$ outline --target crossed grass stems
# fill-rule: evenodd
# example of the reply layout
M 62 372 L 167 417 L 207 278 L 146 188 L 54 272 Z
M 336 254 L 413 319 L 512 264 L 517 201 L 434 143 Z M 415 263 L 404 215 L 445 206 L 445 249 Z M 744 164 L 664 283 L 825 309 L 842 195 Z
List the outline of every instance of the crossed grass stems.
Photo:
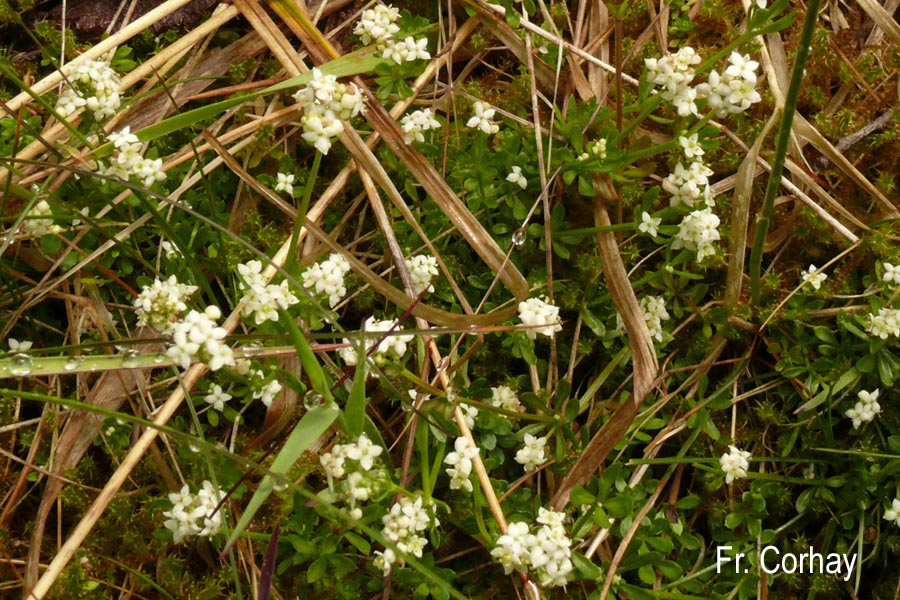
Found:
M 489 291 L 481 301 L 482 306 L 496 284 L 501 283 L 519 300 L 529 295 L 528 284 L 479 223 L 459 209 L 459 200 L 433 168 L 412 148 L 406 147 L 394 122 L 444 71 L 453 79 L 453 55 L 479 27 L 485 27 L 526 65 L 531 87 L 533 122 L 516 120 L 534 130 L 542 192 L 528 216 L 541 209 L 546 222 L 550 222 L 549 193 L 557 173 L 547 173 L 548 156 L 544 154 L 545 145 L 552 152 L 554 136 L 552 124 L 546 129 L 539 121 L 541 101 L 556 104 L 540 95 L 537 82 L 548 83 L 556 101 L 560 76 L 565 66 L 577 74 L 575 88 L 584 100 L 592 92 L 580 70 L 584 64 L 592 78 L 602 71 L 614 74 L 617 85 L 636 83 L 615 66 L 602 62 L 586 51 L 587 40 L 600 31 L 581 28 L 581 39 L 574 42 L 563 41 L 557 32 L 547 31 L 525 19 L 522 24 L 526 31 L 524 42 L 505 25 L 501 8 L 473 1 L 468 3 L 478 13 L 454 29 L 454 23 L 441 23 L 441 34 L 444 45 L 412 86 L 413 96 L 396 104 L 388 116 L 369 93 L 369 115 L 374 131 L 365 142 L 349 127 L 342 141 L 354 156 L 305 214 L 305 223 L 291 243 L 286 242 L 269 261 L 265 275 L 270 280 L 294 259 L 289 246 L 302 242 L 312 232 L 319 242 L 340 251 L 332 237 L 315 226 L 331 202 L 340 196 L 351 175 L 358 170 L 369 201 L 392 253 L 400 248 L 387 220 L 377 184 L 399 210 L 442 264 L 442 272 L 456 293 L 462 307 L 471 315 L 479 314 L 481 307 L 470 307 L 428 236 L 422 231 L 372 151 L 380 138 L 385 140 L 407 169 L 426 188 L 448 218 L 480 254 L 495 275 Z M 191 51 L 239 14 L 248 20 L 261 45 L 275 56 L 290 77 L 297 77 L 308 69 L 291 42 L 283 34 L 278 24 L 254 2 L 236 0 L 233 5 L 221 5 L 210 19 L 123 77 L 123 89 L 131 88 L 150 76 L 151 82 L 145 89 L 151 92 L 154 82 L 165 88 L 156 101 L 157 109 L 170 114 L 189 99 L 178 95 L 178 86 L 166 86 L 164 79 L 186 56 L 190 61 L 199 57 Z M 659 370 L 651 342 L 618 251 L 618 242 L 608 229 L 612 225 L 606 206 L 615 200 L 615 191 L 607 181 L 596 180 L 595 216 L 606 279 L 619 312 L 624 318 L 635 367 L 633 397 L 624 403 L 620 418 L 600 430 L 622 438 L 637 415 L 642 399 L 668 374 Z M 185 211 L 177 199 L 191 186 L 224 165 L 286 215 L 297 220 L 297 212 L 243 170 L 233 156 L 249 145 L 261 127 L 286 125 L 296 117 L 296 109 L 291 106 L 267 112 L 245 125 L 226 131 L 227 120 L 238 110 L 233 107 L 202 136 L 205 140 L 169 156 L 165 169 L 193 160 L 198 161 L 200 155 L 211 151 L 219 155 L 191 175 L 167 198 L 161 200 Z M 204 365 L 197 364 L 187 371 L 140 438 L 34 587 L 35 598 L 46 593 L 103 513 L 107 505 L 193 387 L 207 371 Z M 53 145 L 70 131 L 63 122 L 38 135 L 36 141 L 16 153 L 16 167 L 29 174 L 17 181 L 10 177 L 14 165 L 8 163 L 0 178 L 3 186 L 24 185 L 55 178 L 49 189 L 56 189 L 70 173 L 66 164 L 54 167 L 42 161 L 45 152 L 56 152 Z M 325 35 L 289 2 L 271 3 L 282 23 L 296 35 L 312 63 L 322 64 L 339 57 Z M 97 258 L 136 228 L 151 221 L 149 214 L 91 253 L 72 247 L 64 252 L 78 251 L 83 257 L 76 267 L 54 280 L 52 275 L 62 262 L 61 258 L 35 287 L 5 328 L 5 335 L 27 307 L 52 294 L 56 288 L 89 265 L 97 265 Z M 350 255 L 357 274 L 386 298 L 406 310 L 404 318 L 415 318 L 418 332 L 425 332 L 431 326 L 411 288 L 401 255 L 392 257 L 407 291 L 402 295 Z M 716 191 L 720 194 L 735 186 L 735 231 L 745 233 L 749 192 L 757 164 L 765 165 L 758 155 L 763 134 L 751 148 L 737 176 L 720 182 Z M 98 57 L 121 44 L 156 21 L 187 2 L 176 0 L 166 3 L 88 51 L 88 55 Z M 565 480 L 555 501 L 557 507 L 566 505 L 566 492 L 601 463 L 609 449 L 590 445 Z M 738 302 L 744 270 L 742 259 L 747 241 L 737 234 L 732 240 L 725 303 L 734 306 Z M 813 142 L 854 180 L 884 206 L 890 206 L 892 214 L 897 212 L 890 203 L 820 136 Z M 431 336 L 423 335 L 431 364 L 423 365 L 422 380 L 426 380 L 432 364 L 436 372 L 433 382 L 446 392 L 451 388 L 446 361 L 451 354 L 443 357 Z M 8 115 L 19 115 L 38 96 L 50 90 L 61 80 L 57 71 L 4 105 Z M 695 394 L 699 380 L 718 360 L 726 341 L 720 337 L 713 340 L 710 352 L 679 391 Z M 476 472 L 500 531 L 505 531 L 505 517 L 480 458 L 475 462 Z M 530 371 L 533 390 L 553 389 L 559 377 L 555 342 L 551 341 L 548 380 L 541 383 L 533 366 Z M 568 55 L 559 54 L 555 65 L 534 62 L 535 39 L 563 46 Z M 800 197 L 841 236 L 854 243 L 858 239 L 838 220 L 828 214 L 813 198 Z M 553 299 L 552 238 L 546 228 L 547 294 Z M 854 215 L 848 215 L 838 201 L 823 192 L 818 200 L 843 215 L 854 225 L 866 228 Z M 662 432 L 647 448 L 658 450 L 664 441 L 683 427 L 687 415 Z M 609 589 L 617 561 L 621 559 L 634 530 L 620 545 L 607 574 L 604 596 Z M 786 65 L 770 62 L 764 42 L 761 51 L 769 73 L 770 86 L 777 69 L 786 72 Z M 452 325 L 462 324 L 467 332 L 482 334 L 500 328 L 479 324 L 471 327 L 464 317 Z M 453 414 L 462 433 L 474 443 L 458 406 Z M 124 111 L 107 126 L 112 130 L 135 116 Z M 232 333 L 238 325 L 237 308 L 223 324 Z M 598 533 L 590 544 L 588 556 L 609 533 L 608 529 Z M 534 598 L 539 594 L 533 583 L 523 576 L 525 593 Z M 112 203 L 123 202 L 135 190 L 128 186 Z M 403 462 L 404 482 L 409 468 L 411 452 L 405 452 Z M 408 426 L 411 440 L 419 413 L 415 410 Z M 647 469 L 639 470 L 628 484 L 637 486 Z M 640 511 L 646 515 L 657 500 L 657 492 Z M 672 392 L 648 410 L 650 414 L 661 409 Z M 587 12 L 587 2 L 580 2 L 577 13 L 580 20 Z M 316 19 L 335 7 L 320 4 Z M 229 230 L 222 233 L 241 243 L 247 244 Z M 195 213 L 191 217 L 205 220 L 210 227 L 218 225 Z M 807 134 L 811 126 L 801 120 L 799 127 Z M 791 175 L 803 181 L 803 173 L 794 168 Z M 149 190 L 139 190 L 143 196 L 155 197 Z M 447 88 L 454 94 L 459 80 Z M 614 18 L 608 23 L 610 31 L 616 24 Z M 545 16 L 548 7 L 538 3 Z M 775 92 L 776 102 L 783 101 L 781 95 Z M 55 372 L 49 364 L 44 374 Z M 668 476 L 660 482 L 660 492 Z M 566 376 L 572 377 L 571 364 Z

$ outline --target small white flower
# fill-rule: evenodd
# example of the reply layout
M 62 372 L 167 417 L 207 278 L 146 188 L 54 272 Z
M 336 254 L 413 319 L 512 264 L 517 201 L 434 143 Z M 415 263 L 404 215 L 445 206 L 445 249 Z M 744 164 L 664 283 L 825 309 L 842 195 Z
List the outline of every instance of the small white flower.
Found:
M 355 26 L 353 33 L 361 38 L 363 45 L 369 45 L 373 43 L 380 44 L 384 43 L 400 30 L 396 23 L 400 16 L 399 10 L 389 5 L 377 4 L 372 8 L 362 11 L 360 19 Z
M 730 445 L 728 453 L 723 454 L 720 458 L 720 465 L 726 476 L 726 483 L 732 483 L 734 479 L 743 478 L 747 476 L 747 471 L 749 468 L 749 460 L 751 456 L 750 452 L 738 449 L 736 446 Z
M 430 287 L 431 280 L 439 274 L 437 260 L 435 257 L 428 255 L 416 255 L 405 261 L 413 286 L 413 291 L 417 296 Z
M 524 439 L 524 447 L 519 450 L 515 457 L 515 461 L 524 466 L 526 472 L 530 472 L 546 462 L 545 449 L 547 441 L 547 437 L 537 437 L 530 434 L 525 434 Z
M 209 404 L 217 411 L 222 412 L 226 403 L 233 398 L 231 395 L 223 391 L 220 385 L 215 385 L 210 389 L 210 393 L 204 398 L 205 402 Z
M 530 298 L 527 300 L 519 303 L 518 308 L 519 317 L 523 324 L 528 325 L 542 325 L 542 327 L 532 328 L 527 329 L 526 332 L 529 338 L 534 339 L 539 334 L 554 338 L 555 332 L 563 330 L 558 318 L 559 308 L 538 298 Z
M 25 352 L 32 348 L 33 342 L 31 341 L 20 341 L 14 338 L 8 338 L 7 342 L 11 352 Z
M 817 266 L 810 264 L 806 273 L 805 271 L 802 275 L 803 282 L 812 286 L 815 290 L 819 290 L 823 282 L 826 280 L 827 276 L 824 272 L 817 272 Z
M 661 223 L 662 219 L 653 217 L 647 212 L 642 212 L 641 218 L 641 222 L 638 226 L 639 231 L 656 238 L 658 234 L 658 228 Z
M 900 309 L 893 309 L 886 307 L 882 307 L 876 315 L 870 314 L 867 329 L 872 334 L 881 339 L 887 339 L 889 336 L 900 337 Z
M 900 283 L 900 265 L 894 265 L 890 263 L 883 263 L 883 268 L 882 281 L 886 283 L 891 283 L 895 284 Z
M 162 516 L 169 517 L 164 522 L 164 526 L 172 531 L 175 543 L 179 543 L 185 538 L 190 536 L 211 537 L 217 534 L 221 527 L 223 520 L 223 509 L 216 510 L 219 503 L 224 495 L 222 490 L 214 487 L 212 483 L 205 480 L 196 494 L 191 494 L 189 485 L 185 483 L 179 492 L 168 494 L 169 501 L 173 504 L 171 509 L 164 512 Z
M 853 407 L 845 412 L 845 416 L 851 419 L 854 429 L 858 429 L 863 423 L 871 422 L 881 411 L 881 407 L 877 400 L 880 392 L 878 389 L 872 392 L 861 390 L 858 394 L 858 400 Z
M 278 381 L 272 380 L 260 388 L 255 390 L 252 395 L 252 399 L 259 399 L 267 408 L 271 406 L 276 396 L 282 391 L 283 387 Z
M 680 136 L 679 135 L 678 142 L 684 153 L 686 158 L 690 159 L 699 158 L 704 155 L 704 151 L 698 141 L 698 134 L 695 133 L 688 137 Z
M 527 188 L 527 180 L 524 176 L 521 171 L 521 167 L 517 166 L 513 166 L 511 171 L 506 177 L 506 181 L 513 183 L 519 186 L 523 190 Z
M 473 103 L 474 115 L 467 121 L 466 126 L 470 128 L 477 129 L 489 135 L 496 134 L 499 130 L 499 125 L 493 121 L 497 109 L 495 109 L 486 103 L 478 101 Z
M 450 466 L 446 470 L 447 475 L 451 476 L 450 488 L 455 490 L 461 488 L 468 492 L 473 492 L 473 487 L 470 478 L 473 465 L 472 461 L 479 453 L 479 449 L 475 447 L 469 442 L 468 438 L 460 437 L 456 439 L 454 446 L 455 451 L 447 454 L 444 459 L 444 463 Z
M 900 525 L 900 499 L 896 498 L 892 500 L 891 508 L 884 511 L 884 519 L 897 524 Z
M 293 196 L 293 184 L 295 180 L 295 174 L 278 172 L 277 175 L 277 182 L 274 188 L 276 192 L 284 192 L 289 196 Z
M 713 213 L 711 208 L 707 207 L 706 209 L 692 212 L 684 217 L 672 245 L 672 249 L 684 248 L 697 252 L 697 261 L 702 262 L 704 258 L 715 254 L 715 248 L 714 243 L 720 239 L 718 228 L 721 220 Z
M 328 297 L 330 307 L 334 308 L 347 292 L 344 282 L 344 277 L 350 270 L 350 264 L 341 254 L 333 253 L 324 261 L 314 264 L 301 275 L 304 288 L 311 289 L 314 293 L 324 295 Z
M 524 411 L 524 407 L 519 400 L 515 391 L 511 388 L 507 386 L 491 387 L 492 394 L 491 403 L 492 406 L 513 412 L 520 412 Z
M 438 129 L 441 125 L 434 116 L 430 107 L 423 110 L 418 110 L 404 116 L 401 120 L 401 126 L 404 132 L 404 142 L 409 145 L 414 141 L 425 142 L 424 132 L 430 130 Z

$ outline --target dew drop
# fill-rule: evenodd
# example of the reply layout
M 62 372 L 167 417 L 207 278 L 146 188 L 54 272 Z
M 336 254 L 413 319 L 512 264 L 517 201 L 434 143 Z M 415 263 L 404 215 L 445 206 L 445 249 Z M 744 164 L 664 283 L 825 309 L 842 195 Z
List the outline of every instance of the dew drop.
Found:
M 526 239 L 526 233 L 524 228 L 520 228 L 513 233 L 511 240 L 513 245 L 517 247 L 521 247 L 524 243 Z
M 134 368 L 140 365 L 141 359 L 141 354 L 135 350 L 127 350 L 123 355 L 122 366 L 129 368 Z
M 436 368 L 436 372 L 446 372 L 449 368 L 451 360 L 450 362 L 450 356 L 446 356 L 441 359 Z
M 15 355 L 11 360 L 9 368 L 9 373 L 16 377 L 22 377 L 31 374 L 33 366 L 33 360 L 29 355 L 20 353 Z
M 314 390 L 310 390 L 304 395 L 303 400 L 303 404 L 306 410 L 311 410 L 316 407 L 324 405 L 325 401 L 323 396 L 319 393 Z
M 468 335 L 472 335 L 474 336 L 479 335 L 479 328 L 476 324 L 471 324 L 467 326 L 466 330 L 466 334 Z
M 154 363 L 159 364 L 160 364 L 166 360 L 166 356 L 163 354 L 159 353 L 154 356 Z
M 73 371 L 79 366 L 79 362 L 75 357 L 70 358 L 65 362 L 63 367 L 65 371 Z

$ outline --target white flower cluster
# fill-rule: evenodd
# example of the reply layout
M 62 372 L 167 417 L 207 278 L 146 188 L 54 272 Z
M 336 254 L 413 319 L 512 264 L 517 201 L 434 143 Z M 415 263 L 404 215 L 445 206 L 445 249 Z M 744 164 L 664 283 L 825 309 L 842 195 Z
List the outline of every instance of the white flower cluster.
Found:
M 883 263 L 883 268 L 882 281 L 889 284 L 896 284 L 900 283 L 900 265 L 894 265 L 890 263 Z
M 430 107 L 423 110 L 417 110 L 404 116 L 401 120 L 401 127 L 404 133 L 404 141 L 407 145 L 412 143 L 413 141 L 424 142 L 424 132 L 437 129 L 441 127 L 440 123 L 435 117 Z
M 715 254 L 714 243 L 720 239 L 718 228 L 720 221 L 719 217 L 713 213 L 711 208 L 707 207 L 703 210 L 695 211 L 684 217 L 672 245 L 673 249 L 685 248 L 697 252 L 697 261 L 701 263 L 704 258 Z
M 524 466 L 525 472 L 530 472 L 546 462 L 545 449 L 547 442 L 547 437 L 537 437 L 527 433 L 524 436 L 524 444 L 523 448 L 519 449 L 515 457 L 515 461 Z
M 448 453 L 445 457 L 443 462 L 450 466 L 445 471 L 447 475 L 451 477 L 450 488 L 456 490 L 461 488 L 468 492 L 473 492 L 473 487 L 470 478 L 473 465 L 472 461 L 479 453 L 479 449 L 472 444 L 467 437 L 459 437 L 455 440 L 454 447 L 455 451 Z
M 556 332 L 562 329 L 559 319 L 559 308 L 539 298 L 531 298 L 518 304 L 518 314 L 520 319 L 524 325 L 541 325 L 542 327 L 532 328 L 525 330 L 529 338 L 535 339 L 537 333 L 553 338 Z
M 737 52 L 732 52 L 729 58 L 730 64 L 721 75 L 715 70 L 710 71 L 707 83 L 697 85 L 697 93 L 708 99 L 709 105 L 718 117 L 724 117 L 730 114 L 742 112 L 761 100 L 761 96 L 756 90 L 757 77 L 756 73 L 759 63 L 750 59 L 749 55 L 742 55 Z
M 607 158 L 607 141 L 604 137 L 588 144 L 586 149 L 587 151 L 582 153 L 578 158 L 580 160 L 587 160 L 593 157 L 603 160 Z
M 22 222 L 20 229 L 25 236 L 35 238 L 39 238 L 52 233 L 60 233 L 64 229 L 54 223 L 52 212 L 48 203 L 44 200 L 39 200 L 31 209 Z
M 378 457 L 383 453 L 383 448 L 373 443 L 363 432 L 354 443 L 334 445 L 330 452 L 327 452 L 320 457 L 320 462 L 327 477 L 329 488 L 349 504 L 352 516 L 357 519 L 362 517 L 361 509 L 356 506 L 356 502 L 365 502 L 370 498 L 373 492 L 377 491 L 378 482 L 368 475 L 378 464 Z
M 491 387 L 492 394 L 491 405 L 501 409 L 513 412 L 520 412 L 524 411 L 524 407 L 519 400 L 515 391 L 511 388 L 506 386 Z
M 853 407 L 845 412 L 845 416 L 851 419 L 853 424 L 854 429 L 858 429 L 863 423 L 867 423 L 873 421 L 876 415 L 880 414 L 881 407 L 877 400 L 880 392 L 877 388 L 874 392 L 862 390 L 858 393 L 858 400 Z
M 196 358 L 206 363 L 213 372 L 225 366 L 235 366 L 235 361 L 232 349 L 223 342 L 227 334 L 225 329 L 216 325 L 216 320 L 221 318 L 221 310 L 215 306 L 208 306 L 202 313 L 192 309 L 182 320 L 172 324 L 171 333 L 175 345 L 167 349 L 166 354 L 185 369 L 190 367 L 192 359 Z
M 670 206 L 675 206 L 682 204 L 690 208 L 694 207 L 695 203 L 701 200 L 708 206 L 714 206 L 714 201 L 710 192 L 708 177 L 713 174 L 712 170 L 706 167 L 700 160 L 692 161 L 686 169 L 681 162 L 677 163 L 674 172 L 669 174 L 662 182 L 663 189 L 671 195 Z
M 262 274 L 262 266 L 261 261 L 253 260 L 247 263 L 238 265 L 237 269 L 240 276 L 239 281 L 239 288 L 244 290 L 240 303 L 242 315 L 246 317 L 253 316 L 256 326 L 270 320 L 275 322 L 279 319 L 278 310 L 283 310 L 297 303 L 298 299 L 291 293 L 286 280 L 279 284 L 268 284 Z
M 389 513 L 382 518 L 383 524 L 382 534 L 394 543 L 403 552 L 411 554 L 418 558 L 422 557 L 427 540 L 419 534 L 427 529 L 432 521 L 435 527 L 439 526 L 439 522 L 436 516 L 429 515 L 429 511 L 424 508 L 421 495 L 414 501 L 404 496 L 400 501 L 393 504 Z M 402 566 L 405 562 L 402 557 L 398 557 L 392 549 L 386 548 L 383 552 L 376 551 L 374 565 L 382 570 L 385 577 L 389 574 L 394 565 Z
M 145 186 L 150 186 L 157 182 L 166 179 L 166 174 L 162 169 L 163 159 L 148 159 L 143 156 L 144 146 L 135 134 L 130 132 L 130 127 L 126 126 L 118 132 L 110 133 L 107 137 L 114 147 L 114 153 L 110 164 L 99 169 L 100 174 L 115 177 L 126 180 L 133 176 Z
M 659 59 L 653 58 L 645 59 L 645 65 L 648 71 L 647 79 L 655 85 L 663 88 L 661 94 L 664 99 L 672 102 L 680 116 L 697 115 L 697 107 L 695 101 L 697 97 L 697 90 L 689 86 L 694 77 L 694 65 L 701 63 L 701 58 L 689 45 L 679 49 L 677 53 L 667 55 Z
M 662 321 L 668 320 L 670 316 L 666 309 L 664 297 L 656 296 L 648 296 L 641 299 L 640 304 L 644 317 L 646 323 L 650 332 L 651 336 L 661 343 L 663 331 L 662 326 Z
M 429 255 L 417 255 L 405 260 L 405 264 L 410 276 L 413 287 L 413 292 L 417 295 L 421 294 L 424 290 L 431 288 L 431 280 L 439 274 L 437 259 Z
M 648 71 L 647 77 L 650 82 L 662 88 L 661 96 L 672 103 L 680 116 L 698 115 L 696 100 L 699 96 L 707 98 L 710 107 L 718 117 L 722 117 L 747 110 L 751 105 L 760 101 L 762 97 L 756 90 L 758 62 L 751 60 L 749 56 L 733 52 L 729 58 L 729 65 L 722 74 L 712 70 L 707 81 L 693 88 L 690 84 L 695 74 L 693 66 L 701 62 L 700 56 L 690 47 L 683 47 L 676 53 L 660 58 L 645 59 L 645 65 Z
M 896 498 L 892 501 L 891 508 L 885 511 L 883 518 L 888 521 L 900 525 L 900 499 Z
M 407 344 L 413 340 L 413 335 L 396 335 L 396 331 L 401 331 L 402 327 L 398 326 L 391 335 L 387 336 L 378 344 L 371 357 L 377 365 L 384 365 L 392 354 L 394 358 L 400 358 L 406 353 Z M 378 334 L 390 331 L 396 325 L 396 320 L 386 320 L 376 321 L 374 317 L 369 317 L 364 324 L 364 331 L 369 334 L 364 341 L 363 356 L 367 355 L 372 347 L 377 343 L 380 336 Z M 346 338 L 342 340 L 347 345 L 339 350 L 339 354 L 346 364 L 352 366 L 358 364 L 359 357 L 357 353 L 356 345 Z
M 566 586 L 566 576 L 574 569 L 571 560 L 571 541 L 567 535 L 563 523 L 565 517 L 564 513 L 547 510 L 541 507 L 537 521 L 541 525 L 533 535 L 527 523 L 521 522 L 510 523 L 506 533 L 497 539 L 497 546 L 490 553 L 502 565 L 507 575 L 515 571 L 524 573 L 530 568 L 535 572 L 542 586 Z
M 80 60 L 72 65 L 71 71 L 67 78 L 67 84 L 60 94 L 56 109 L 61 116 L 68 117 L 80 108 L 84 107 L 93 112 L 94 117 L 98 122 L 114 115 L 121 105 L 120 90 L 120 80 L 117 74 L 103 61 L 88 60 Z
M 810 264 L 806 272 L 802 273 L 802 277 L 804 284 L 809 284 L 816 290 L 820 289 L 822 284 L 827 278 L 827 274 L 818 270 L 815 265 Z
M 383 58 L 391 60 L 397 64 L 401 64 L 421 59 L 426 60 L 432 58 L 427 49 L 428 42 L 427 38 L 421 38 L 417 40 L 410 36 L 408 36 L 401 41 L 398 41 L 392 38 L 388 39 L 383 49 Z
M 724 453 L 720 458 L 720 465 L 726 476 L 726 483 L 732 483 L 734 479 L 743 478 L 747 476 L 747 471 L 749 468 L 749 460 L 751 456 L 750 452 L 742 450 L 731 444 L 728 453 Z
M 396 23 L 400 16 L 399 10 L 390 5 L 377 4 L 372 8 L 364 10 L 354 29 L 353 33 L 361 38 L 362 43 L 367 46 L 373 43 L 378 44 L 383 44 L 400 30 Z
M 133 303 L 138 318 L 137 325 L 151 327 L 163 334 L 167 335 L 171 333 L 174 325 L 172 321 L 188 308 L 184 300 L 198 290 L 197 286 L 179 283 L 176 276 L 172 275 L 165 282 L 157 278 L 151 285 L 143 287 L 140 293 Z
M 304 113 L 301 122 L 304 131 L 301 137 L 326 156 L 332 144 L 332 139 L 338 137 L 343 131 L 343 120 L 347 120 L 364 112 L 364 100 L 361 92 L 353 82 L 348 85 L 337 81 L 337 76 L 327 75 L 317 68 L 312 68 L 312 79 L 292 96 L 296 102 L 303 105 Z
M 427 38 L 421 38 L 417 40 L 409 35 L 402 40 L 395 40 L 394 35 L 400 31 L 397 22 L 400 16 L 399 10 L 389 5 L 376 4 L 373 8 L 363 11 L 361 18 L 354 28 L 354 34 L 358 35 L 364 45 L 369 45 L 374 43 L 384 58 L 389 59 L 399 64 L 420 59 L 430 59 L 431 55 L 427 50 Z
M 212 537 L 220 530 L 223 521 L 222 510 L 215 511 L 223 496 L 222 490 L 217 488 L 209 481 L 204 481 L 196 495 L 190 493 L 189 484 L 184 484 L 180 491 L 168 495 L 169 501 L 173 503 L 172 509 L 164 512 L 162 516 L 169 517 L 164 522 L 164 526 L 173 532 L 174 542 L 179 543 L 188 536 Z
M 876 315 L 869 314 L 869 323 L 867 327 L 867 331 L 881 339 L 887 339 L 889 336 L 900 337 L 900 309 L 894 309 L 882 307 Z
M 526 189 L 528 184 L 526 179 L 522 172 L 521 167 L 517 166 L 513 166 L 511 171 L 506 177 L 506 181 L 513 183 L 517 185 L 522 189 Z
M 330 307 L 335 307 L 343 296 L 347 293 L 344 282 L 344 276 L 350 269 L 350 264 L 343 256 L 337 253 L 333 253 L 324 261 L 314 264 L 301 275 L 304 287 L 312 290 L 317 294 L 325 294 L 328 298 Z
M 499 130 L 499 125 L 493 119 L 497 110 L 486 103 L 477 101 L 473 103 L 474 115 L 467 121 L 466 126 L 470 128 L 477 129 L 489 135 L 496 134 Z

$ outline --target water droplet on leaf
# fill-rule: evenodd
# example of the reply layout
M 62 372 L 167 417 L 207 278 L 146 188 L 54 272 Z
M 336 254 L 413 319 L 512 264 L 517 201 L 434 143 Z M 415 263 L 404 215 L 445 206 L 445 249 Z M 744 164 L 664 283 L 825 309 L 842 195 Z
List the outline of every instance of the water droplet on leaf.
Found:
M 33 366 L 33 360 L 28 354 L 16 354 L 11 360 L 9 368 L 10 374 L 16 377 L 22 377 L 31 374 Z
M 129 368 L 134 368 L 140 365 L 141 359 L 141 354 L 135 350 L 127 350 L 123 355 L 122 366 Z
M 519 247 L 523 245 L 526 239 L 526 233 L 524 228 L 520 228 L 514 232 L 511 239 L 514 246 Z
M 319 393 L 314 390 L 310 390 L 304 395 L 303 400 L 303 404 L 306 410 L 310 410 L 319 406 L 324 405 L 325 401 L 323 396 Z

